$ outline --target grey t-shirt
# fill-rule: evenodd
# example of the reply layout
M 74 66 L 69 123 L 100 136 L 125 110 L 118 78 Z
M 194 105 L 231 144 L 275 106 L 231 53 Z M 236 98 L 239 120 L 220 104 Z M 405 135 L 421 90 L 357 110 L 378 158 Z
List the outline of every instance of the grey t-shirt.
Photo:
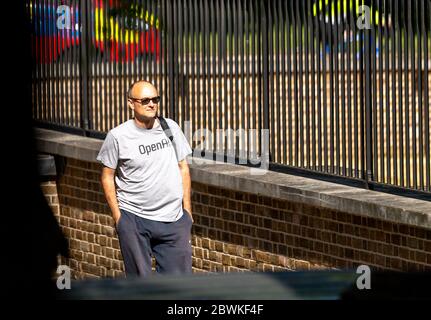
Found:
M 174 144 L 169 140 L 157 120 L 152 129 L 139 128 L 132 119 L 110 130 L 107 135 L 97 158 L 102 164 L 117 171 L 115 179 L 119 208 L 130 212 L 147 219 L 166 222 L 177 221 L 183 215 L 182 204 L 183 194 L 182 177 L 177 163 L 186 158 L 192 151 L 183 133 L 177 123 L 170 119 L 166 119 L 174 138 Z

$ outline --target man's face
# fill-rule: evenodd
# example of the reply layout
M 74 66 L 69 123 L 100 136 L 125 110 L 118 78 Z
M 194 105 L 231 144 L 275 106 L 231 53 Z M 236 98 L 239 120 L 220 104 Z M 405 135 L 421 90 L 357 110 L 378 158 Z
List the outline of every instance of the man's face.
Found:
M 157 98 L 158 97 L 158 93 L 155 87 L 150 84 L 146 83 L 139 83 L 134 86 L 128 100 L 129 107 L 134 111 L 134 116 L 140 121 L 144 121 L 153 118 L 157 115 L 158 107 L 159 102 Z

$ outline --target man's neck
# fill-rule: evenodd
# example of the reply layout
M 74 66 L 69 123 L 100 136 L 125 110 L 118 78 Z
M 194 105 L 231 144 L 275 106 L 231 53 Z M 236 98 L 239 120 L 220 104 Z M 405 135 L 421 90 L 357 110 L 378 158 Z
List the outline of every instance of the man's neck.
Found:
M 135 117 L 134 120 L 137 126 L 141 128 L 147 129 L 151 129 L 158 126 L 158 121 L 156 121 L 156 118 L 150 118 L 142 119 L 141 121 L 139 120 Z

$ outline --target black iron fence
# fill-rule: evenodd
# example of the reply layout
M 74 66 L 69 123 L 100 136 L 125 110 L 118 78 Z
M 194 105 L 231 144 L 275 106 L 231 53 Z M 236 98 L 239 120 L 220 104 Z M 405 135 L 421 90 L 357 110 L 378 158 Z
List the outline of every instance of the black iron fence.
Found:
M 132 116 L 126 105 L 126 92 L 131 82 L 142 78 L 154 82 L 162 97 L 161 113 L 178 121 L 185 131 L 193 147 L 213 156 L 220 154 L 240 159 L 262 154 L 266 147 L 260 131 L 267 129 L 269 134 L 270 169 L 338 179 L 372 188 L 413 193 L 429 200 L 431 190 L 430 169 L 430 99 L 431 73 L 429 48 L 431 44 L 431 0 L 272 0 L 173 0 L 147 1 L 95 0 L 81 1 L 29 0 L 28 4 L 34 61 L 33 78 L 33 114 L 38 124 L 91 136 L 102 136 L 110 129 Z

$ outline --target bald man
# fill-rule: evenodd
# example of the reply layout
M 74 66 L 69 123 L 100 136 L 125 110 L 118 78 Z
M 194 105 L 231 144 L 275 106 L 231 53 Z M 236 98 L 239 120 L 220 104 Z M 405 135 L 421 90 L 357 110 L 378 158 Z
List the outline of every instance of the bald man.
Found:
M 132 84 L 128 93 L 128 106 L 133 111 L 134 117 L 108 132 L 97 158 L 103 165 L 101 180 L 102 186 L 115 223 L 127 276 L 149 276 L 152 271 L 151 257 L 155 256 L 157 272 L 172 274 L 191 273 L 192 267 L 190 235 L 193 221 L 191 206 L 191 184 L 189 170 L 186 158 L 192 151 L 183 133 L 177 123 L 170 119 L 166 119 L 174 138 L 172 143 L 163 130 L 157 116 L 160 97 L 155 87 L 147 81 L 139 81 Z

